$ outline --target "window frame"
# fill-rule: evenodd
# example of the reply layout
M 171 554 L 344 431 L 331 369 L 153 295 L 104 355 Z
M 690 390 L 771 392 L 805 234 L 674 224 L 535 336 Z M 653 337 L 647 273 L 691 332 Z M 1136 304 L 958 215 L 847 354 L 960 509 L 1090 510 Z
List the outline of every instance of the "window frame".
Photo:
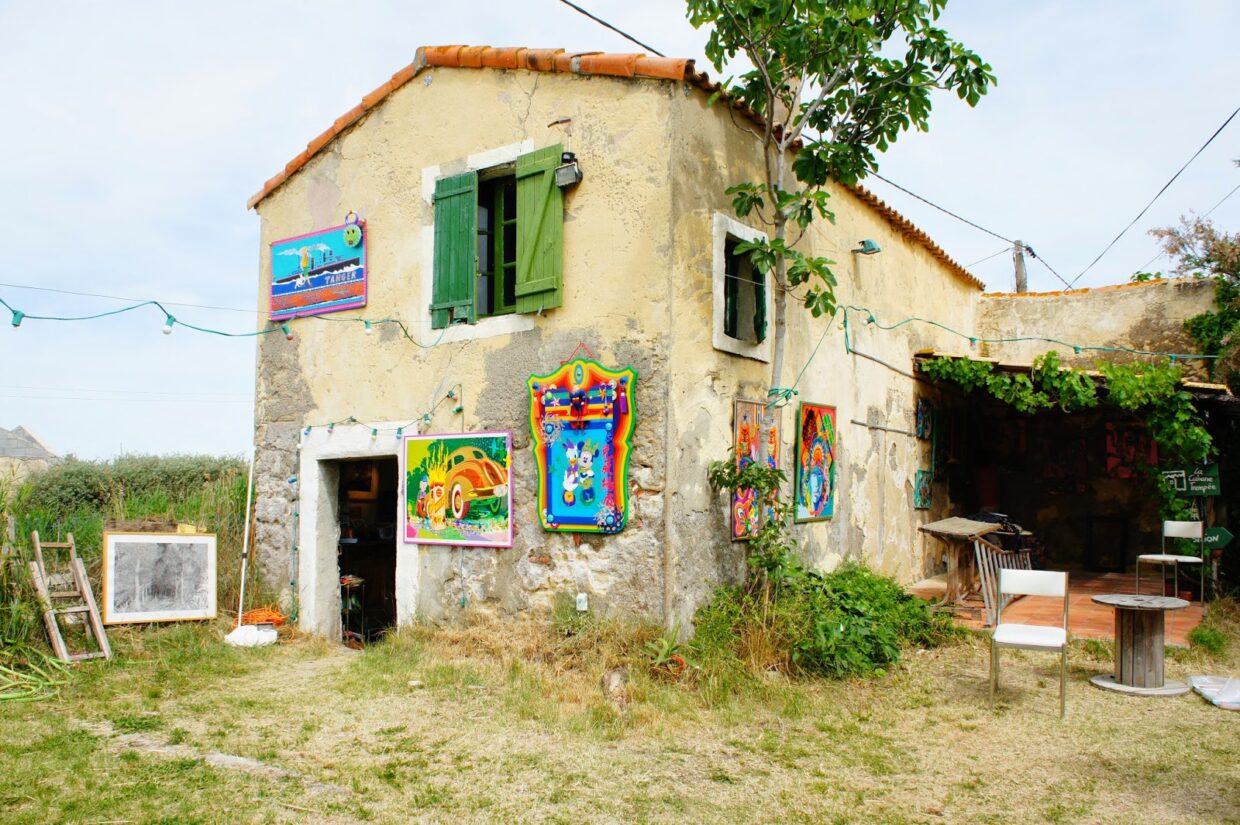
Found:
M 439 179 L 470 171 L 481 173 L 492 168 L 515 163 L 520 156 L 533 152 L 537 148 L 531 138 L 520 142 L 495 147 L 467 156 L 464 161 L 430 166 L 422 168 L 422 198 L 424 206 L 424 216 L 417 258 L 420 270 L 420 294 L 413 297 L 409 316 L 416 319 L 422 341 L 448 343 L 482 339 L 531 331 L 536 327 L 534 315 L 516 313 L 478 318 L 471 324 L 453 324 L 440 330 L 432 326 L 432 315 L 428 308 L 434 288 L 435 252 L 435 219 L 434 196 L 436 183 Z
M 774 308 L 773 298 L 774 286 L 769 273 L 764 273 L 765 310 L 768 329 L 763 341 L 755 343 L 731 337 L 726 332 L 726 299 L 725 288 L 727 273 L 727 248 L 729 239 L 742 242 L 769 238 L 766 233 L 742 223 L 721 212 L 714 212 L 712 223 L 712 295 L 713 301 L 712 346 L 717 350 L 767 363 L 771 360 L 771 335 L 769 330 Z M 742 324 L 753 324 L 751 319 L 738 321 Z

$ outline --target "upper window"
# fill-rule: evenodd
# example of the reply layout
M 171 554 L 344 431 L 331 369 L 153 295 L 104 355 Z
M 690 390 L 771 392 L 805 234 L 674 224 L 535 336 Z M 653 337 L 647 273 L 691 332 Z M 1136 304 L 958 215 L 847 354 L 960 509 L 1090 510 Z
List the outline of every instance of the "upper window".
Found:
M 716 349 L 768 362 L 770 346 L 767 337 L 767 324 L 772 306 L 767 274 L 754 266 L 748 252 L 737 252 L 741 243 L 766 237 L 763 233 L 720 213 L 715 213 L 713 225 L 713 294 L 714 316 L 712 343 Z
M 514 163 L 437 180 L 434 197 L 435 221 L 434 263 L 431 311 L 433 328 L 443 328 L 453 324 L 471 324 L 484 317 L 537 312 L 562 305 L 563 237 L 563 198 L 555 179 L 555 169 L 560 163 L 562 147 L 555 145 L 518 157 Z
M 751 344 L 758 344 L 764 341 L 766 336 L 766 275 L 756 268 L 748 254 L 738 252 L 737 248 L 742 241 L 730 235 L 725 239 L 724 282 L 724 334 L 730 338 Z

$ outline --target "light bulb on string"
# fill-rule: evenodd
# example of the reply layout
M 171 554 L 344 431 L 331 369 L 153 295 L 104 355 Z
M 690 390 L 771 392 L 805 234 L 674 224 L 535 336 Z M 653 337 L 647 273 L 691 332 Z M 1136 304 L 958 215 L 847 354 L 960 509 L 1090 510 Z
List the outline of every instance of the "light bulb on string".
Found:
M 281 331 L 283 332 L 287 340 L 292 341 L 294 337 L 293 333 L 288 323 L 282 323 L 280 326 Z
M 15 310 L 11 310 L 12 314 L 12 318 L 11 323 L 12 327 L 16 328 L 20 326 L 25 316 L 25 313 L 19 310 L 13 309 Z
M 166 314 L 166 319 L 161 331 L 165 335 L 169 335 L 173 332 L 173 327 L 176 322 L 175 317 L 170 314 Z
M 364 334 L 369 335 L 373 334 L 373 327 L 372 322 L 368 320 L 364 320 Z

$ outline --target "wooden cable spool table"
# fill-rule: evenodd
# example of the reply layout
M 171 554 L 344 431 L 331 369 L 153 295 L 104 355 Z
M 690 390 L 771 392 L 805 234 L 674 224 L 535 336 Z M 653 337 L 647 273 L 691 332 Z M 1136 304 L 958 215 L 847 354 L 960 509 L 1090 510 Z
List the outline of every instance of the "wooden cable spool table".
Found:
M 1183 609 L 1189 606 L 1188 602 L 1178 598 L 1148 595 L 1110 594 L 1092 597 L 1092 602 L 1112 606 L 1115 612 L 1115 674 L 1091 677 L 1091 683 L 1098 687 L 1134 695 L 1161 696 L 1174 696 L 1186 693 L 1190 688 L 1183 682 L 1164 680 L 1164 619 L 1166 611 Z

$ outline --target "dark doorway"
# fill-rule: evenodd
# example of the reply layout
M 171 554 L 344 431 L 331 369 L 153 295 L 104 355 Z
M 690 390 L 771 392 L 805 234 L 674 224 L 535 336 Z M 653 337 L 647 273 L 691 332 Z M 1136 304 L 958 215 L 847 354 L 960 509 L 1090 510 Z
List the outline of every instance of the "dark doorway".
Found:
M 396 624 L 396 599 L 395 590 L 398 469 L 396 457 L 340 461 L 339 493 L 340 535 L 338 551 L 342 632 L 345 643 L 356 646 L 379 638 Z

